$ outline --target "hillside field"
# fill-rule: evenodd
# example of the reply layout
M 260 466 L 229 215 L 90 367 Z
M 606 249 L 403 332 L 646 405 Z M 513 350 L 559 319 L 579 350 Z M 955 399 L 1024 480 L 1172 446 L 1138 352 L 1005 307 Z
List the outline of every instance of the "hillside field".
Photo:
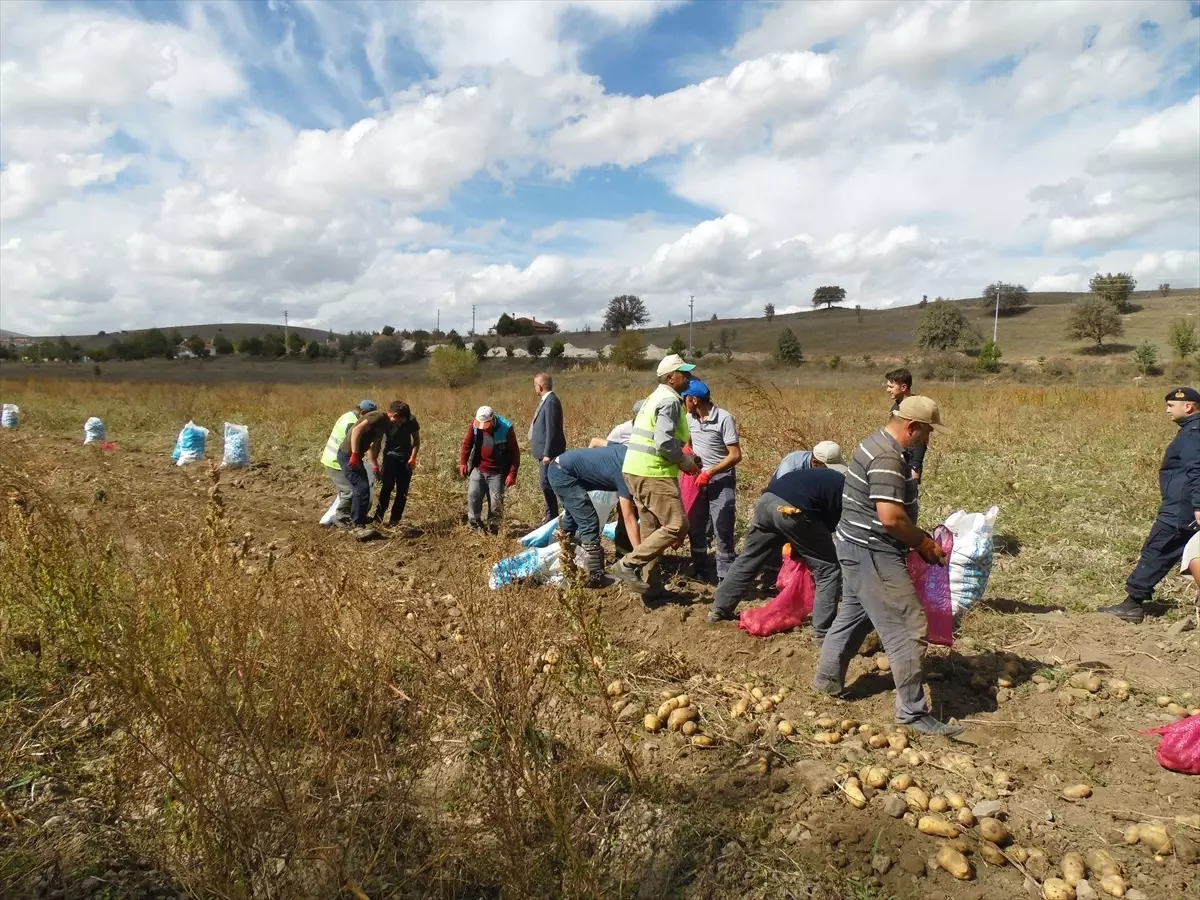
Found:
M 524 435 L 535 401 L 525 376 L 450 391 L 399 378 L 357 385 L 176 384 L 30 378 L 5 380 L 3 400 L 21 405 L 20 428 L 0 433 L 0 828 L 0 892 L 7 896 L 382 898 L 715 898 L 719 900 L 1000 900 L 1037 895 L 1070 851 L 1109 850 L 1127 887 L 1152 900 L 1200 896 L 1200 797 L 1195 779 L 1158 766 L 1152 729 L 1200 706 L 1200 632 L 1188 630 L 1196 587 L 1172 575 L 1146 623 L 1133 627 L 1093 611 L 1117 599 L 1155 512 L 1157 463 L 1175 428 L 1143 390 L 937 385 L 949 435 L 938 435 L 927 459 L 920 520 L 930 528 L 954 510 L 1000 506 L 995 565 L 984 601 L 961 620 L 954 648 L 930 647 L 925 662 L 932 711 L 969 725 L 961 743 L 892 731 L 892 684 L 877 646 L 851 663 L 849 699 L 836 701 L 810 689 L 816 659 L 807 627 L 761 639 L 703 621 L 714 588 L 688 577 L 685 546 L 665 562 L 671 595 L 648 608 L 618 588 L 486 587 L 490 566 L 519 549 L 514 539 L 541 517 L 535 466 L 524 460 L 500 537 L 473 534 L 462 526 L 466 489 L 454 470 L 459 440 L 475 407 L 488 401 Z M 379 541 L 362 543 L 317 525 L 331 492 L 316 460 L 335 417 L 363 397 L 408 400 L 422 425 L 422 450 L 404 523 Z M 783 453 L 828 438 L 849 448 L 884 421 L 888 406 L 878 386 L 770 387 L 715 369 L 705 377 L 739 421 L 746 457 L 738 476 L 738 530 Z M 652 385 L 652 374 L 578 373 L 559 379 L 570 446 L 607 432 Z M 944 842 L 917 829 L 918 814 L 951 823 L 958 802 L 1000 819 L 1012 837 L 997 865 L 976 824 L 959 826 L 970 878 L 960 881 L 930 861 Z M 212 430 L 208 458 L 220 459 L 222 422 L 248 424 L 253 466 L 239 471 L 171 464 L 174 437 L 189 417 Z M 695 746 L 676 731 L 646 732 L 642 716 L 686 691 L 712 747 Z M 910 777 L 925 795 L 867 787 L 861 809 L 849 802 L 847 778 Z M 1165 854 L 1121 838 L 1132 822 L 1166 826 L 1172 844 Z M 754 689 L 779 698 L 772 708 L 735 717 L 734 703 Z M 112 447 L 81 446 L 83 420 L 104 419 Z M 895 748 L 871 746 L 874 732 L 890 734 Z M 1075 784 L 1090 788 L 1084 800 L 1063 796 Z M 813 740 L 831 728 L 839 743 Z

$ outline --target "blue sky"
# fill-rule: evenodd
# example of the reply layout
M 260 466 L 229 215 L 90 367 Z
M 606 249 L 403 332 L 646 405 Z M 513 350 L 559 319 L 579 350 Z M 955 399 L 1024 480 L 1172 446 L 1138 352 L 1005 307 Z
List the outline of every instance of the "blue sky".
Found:
M 972 296 L 997 278 L 1047 290 L 1081 289 L 1095 270 L 1127 270 L 1146 283 L 1200 284 L 1200 5 L 1193 3 L 1098 4 L 877 2 L 865 4 L 565 0 L 561 3 L 311 2 L 0 3 L 0 104 L 0 328 L 51 333 L 219 320 L 269 319 L 286 305 L 302 323 L 337 329 L 400 323 L 427 328 L 436 308 L 451 321 L 509 311 L 593 326 L 607 297 L 630 291 L 644 296 L 656 321 L 679 320 L 691 292 L 706 309 L 733 316 L 808 306 L 814 287 L 833 281 L 865 308 L 911 303 L 925 296 Z

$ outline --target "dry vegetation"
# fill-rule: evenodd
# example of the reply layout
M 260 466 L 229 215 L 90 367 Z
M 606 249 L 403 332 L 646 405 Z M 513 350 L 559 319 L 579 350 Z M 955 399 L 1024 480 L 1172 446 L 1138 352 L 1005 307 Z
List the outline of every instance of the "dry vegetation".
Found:
M 805 632 L 760 640 L 702 623 L 709 590 L 677 577 L 675 602 L 648 612 L 622 593 L 522 588 L 488 592 L 486 569 L 513 548 L 510 539 L 470 535 L 458 524 L 465 491 L 453 470 L 463 426 L 482 401 L 515 419 L 522 435 L 534 398 L 524 379 L 452 392 L 423 387 L 188 386 L 6 380 L 2 399 L 22 406 L 20 431 L 0 433 L 0 835 L 0 885 L 12 896 L 376 897 L 607 897 L 1008 898 L 1074 864 L 1063 854 L 1108 847 L 1129 887 L 1157 900 L 1196 892 L 1197 786 L 1158 768 L 1142 729 L 1171 719 L 1155 698 L 1200 707 L 1196 634 L 1167 632 L 1190 611 L 1191 590 L 1170 580 L 1164 617 L 1136 629 L 1088 613 L 1118 595 L 1154 511 L 1157 460 L 1172 432 L 1157 391 L 1002 388 L 933 389 L 954 432 L 930 451 L 921 519 L 933 524 L 955 508 L 1001 505 L 999 556 L 986 605 L 964 620 L 959 646 L 929 655 L 934 711 L 976 722 L 970 745 L 868 740 L 889 729 L 891 701 L 873 658 L 856 663 L 860 700 L 824 701 L 807 689 L 814 661 Z M 403 536 L 362 546 L 315 525 L 329 498 L 316 458 L 334 418 L 362 397 L 407 399 L 421 422 L 424 445 Z M 849 448 L 884 417 L 883 390 L 787 390 L 716 374 L 716 400 L 738 414 L 747 455 L 739 480 L 741 523 L 782 453 L 827 437 Z M 572 446 L 607 431 L 649 387 L 650 377 L 582 374 L 559 380 Z M 250 425 L 253 469 L 172 468 L 168 452 L 188 417 L 212 429 L 216 459 L 222 421 Z M 1000 799 L 1015 849 L 996 859 L 982 826 L 939 846 L 962 803 Z M 712 748 L 695 747 L 678 732 L 645 733 L 641 718 L 685 690 Z M 514 532 L 541 513 L 533 466 L 525 467 L 508 509 Z M 1171 852 L 1160 854 L 1120 842 L 1129 821 L 1170 825 Z M 915 786 L 895 820 L 878 785 L 883 769 Z M 116 451 L 78 446 L 87 416 L 104 418 Z M 734 715 L 751 688 L 780 699 L 758 714 Z M 1063 790 L 1080 783 L 1095 793 L 1067 801 Z

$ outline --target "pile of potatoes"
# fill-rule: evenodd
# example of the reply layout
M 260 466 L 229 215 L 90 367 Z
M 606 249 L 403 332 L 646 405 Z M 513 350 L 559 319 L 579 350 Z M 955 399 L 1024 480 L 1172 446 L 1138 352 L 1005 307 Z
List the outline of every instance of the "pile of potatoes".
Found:
M 1180 718 L 1186 718 L 1191 716 L 1200 715 L 1200 707 L 1192 708 L 1188 708 L 1175 701 L 1171 696 L 1159 696 L 1156 701 L 1158 706 L 1170 714 Z M 1186 693 L 1181 699 L 1188 701 L 1194 702 L 1194 698 L 1190 693 Z
M 755 715 L 771 714 L 782 701 L 786 695 L 786 690 L 770 695 L 760 687 L 747 683 L 738 692 L 739 698 L 733 705 L 730 711 L 731 718 L 740 719 Z
M 663 701 L 656 713 L 646 715 L 643 720 L 643 726 L 646 732 L 657 733 L 665 727 L 670 731 L 679 733 L 688 738 L 693 746 L 703 748 L 712 747 L 715 743 L 711 736 L 701 733 L 700 711 L 687 693 L 679 693 L 669 690 L 664 690 L 661 695 Z

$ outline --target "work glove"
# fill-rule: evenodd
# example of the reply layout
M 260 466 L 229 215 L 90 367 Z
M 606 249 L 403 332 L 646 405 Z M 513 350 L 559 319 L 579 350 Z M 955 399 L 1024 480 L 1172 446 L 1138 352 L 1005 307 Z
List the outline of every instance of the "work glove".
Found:
M 407 462 L 407 466 L 410 471 L 414 471 L 418 464 L 416 457 L 410 457 Z
M 374 475 L 378 478 L 381 476 L 381 466 L 375 463 L 372 467 Z
M 467 477 L 468 473 L 468 468 L 465 464 L 460 464 L 458 468 L 459 473 L 461 477 Z
M 509 473 L 505 480 L 505 487 L 511 487 L 515 485 L 517 478 L 516 473 Z
M 353 469 L 358 469 L 362 468 L 362 460 L 360 455 L 356 452 L 351 452 L 349 459 L 349 466 Z
M 926 536 L 915 549 L 925 562 L 931 565 L 935 565 L 944 567 L 947 563 L 947 559 L 944 551 L 932 537 Z
M 712 475 L 708 470 L 703 470 L 695 477 L 695 483 L 698 488 L 702 488 L 710 483 Z

